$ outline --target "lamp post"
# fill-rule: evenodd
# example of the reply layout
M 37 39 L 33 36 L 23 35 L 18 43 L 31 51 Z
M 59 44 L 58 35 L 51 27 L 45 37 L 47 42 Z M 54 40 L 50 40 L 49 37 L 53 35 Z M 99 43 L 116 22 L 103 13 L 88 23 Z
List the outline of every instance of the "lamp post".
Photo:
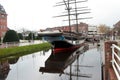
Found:
M 31 30 L 31 40 L 33 43 L 33 32 Z
M 113 40 L 115 40 L 115 33 L 116 33 L 113 29 Z

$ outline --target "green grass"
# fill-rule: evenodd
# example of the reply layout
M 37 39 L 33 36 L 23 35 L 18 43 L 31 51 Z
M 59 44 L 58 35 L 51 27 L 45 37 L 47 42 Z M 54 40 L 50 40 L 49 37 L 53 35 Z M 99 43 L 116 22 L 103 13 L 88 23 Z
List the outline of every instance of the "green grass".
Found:
M 12 57 L 17 57 L 29 54 L 33 54 L 32 53 L 44 50 L 47 50 L 51 48 L 51 44 L 46 42 L 46 43 L 37 44 L 24 46 L 17 47 L 7 48 L 1 48 L 0 51 L 0 60 L 1 58 Z

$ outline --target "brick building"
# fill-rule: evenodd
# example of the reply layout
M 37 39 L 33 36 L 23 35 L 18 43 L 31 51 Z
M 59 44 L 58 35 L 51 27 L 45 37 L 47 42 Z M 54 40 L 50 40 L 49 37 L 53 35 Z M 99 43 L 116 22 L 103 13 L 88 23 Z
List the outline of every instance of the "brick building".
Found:
M 46 28 L 46 30 L 60 30 L 65 32 L 70 32 L 70 30 L 71 30 L 71 32 L 77 32 L 78 31 L 78 33 L 81 33 L 82 36 L 87 36 L 88 35 L 88 24 L 81 22 L 78 24 L 78 28 L 77 28 L 77 25 L 76 24 L 70 25 L 70 27 L 68 25 L 67 26 L 53 27 L 53 28 Z M 71 29 L 70 29 L 71 28 Z M 77 30 L 78 29 L 78 30 Z
M 87 33 L 88 31 L 88 24 L 81 22 L 78 24 L 78 31 L 80 33 Z M 77 30 L 77 25 L 76 24 L 72 24 L 74 25 L 71 25 L 71 30 L 72 32 L 76 32 Z M 70 31 L 70 30 L 69 26 L 61 26 L 63 27 L 63 31 Z
M 120 21 L 117 22 L 117 23 L 112 26 L 114 26 L 113 33 L 114 31 L 113 35 L 117 35 L 120 36 Z
M 119 21 L 114 25 L 115 29 L 116 27 L 120 27 L 120 21 Z
M 58 27 L 48 28 L 45 30 L 57 30 L 68 31 L 69 33 L 70 29 L 70 28 L 71 27 L 71 32 L 76 32 L 77 30 L 77 25 L 75 24 L 71 25 L 70 26 L 69 28 L 69 26 L 62 26 Z M 78 32 L 81 33 L 87 33 L 88 31 L 88 24 L 80 22 L 78 25 Z
M 0 38 L 2 38 L 5 34 L 8 29 L 7 24 L 7 15 L 5 10 L 1 4 L 0 5 Z

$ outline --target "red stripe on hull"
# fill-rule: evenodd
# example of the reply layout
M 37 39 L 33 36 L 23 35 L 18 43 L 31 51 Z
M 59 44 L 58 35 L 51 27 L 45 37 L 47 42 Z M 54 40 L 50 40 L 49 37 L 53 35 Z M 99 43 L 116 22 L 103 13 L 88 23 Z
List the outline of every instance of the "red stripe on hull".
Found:
M 67 52 L 74 51 L 79 48 L 81 47 L 79 46 L 71 46 L 73 47 L 65 48 L 57 48 L 53 49 L 54 54 L 60 53 L 63 52 Z

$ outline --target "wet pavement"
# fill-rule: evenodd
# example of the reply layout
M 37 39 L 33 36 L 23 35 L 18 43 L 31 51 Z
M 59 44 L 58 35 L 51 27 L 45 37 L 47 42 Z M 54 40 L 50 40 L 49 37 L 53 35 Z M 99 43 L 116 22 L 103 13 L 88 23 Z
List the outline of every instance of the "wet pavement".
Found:
M 44 67 L 45 66 L 45 62 L 50 55 L 51 54 L 51 50 L 50 50 L 47 52 L 45 52 L 43 51 L 28 55 L 24 56 L 19 58 L 17 62 L 13 64 L 10 64 L 10 70 L 8 74 L 8 75 L 5 80 L 101 80 L 102 76 L 101 78 L 101 50 L 98 48 L 94 47 L 95 45 L 94 46 L 90 45 L 92 48 L 84 53 L 82 54 L 80 54 L 79 58 L 74 61 L 70 67 L 70 65 L 63 71 L 65 72 L 61 74 L 59 73 L 45 73 L 39 72 L 40 67 Z

